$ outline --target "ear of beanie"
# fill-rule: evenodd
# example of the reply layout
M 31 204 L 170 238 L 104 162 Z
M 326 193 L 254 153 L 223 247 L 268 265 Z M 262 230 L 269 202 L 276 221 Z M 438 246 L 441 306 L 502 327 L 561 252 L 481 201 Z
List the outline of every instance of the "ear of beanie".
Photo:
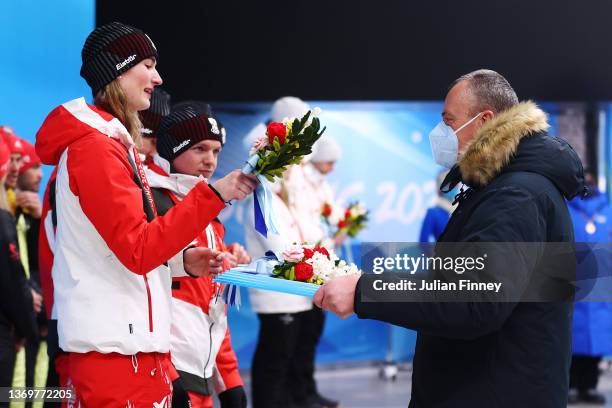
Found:
M 86 81 L 95 95 L 106 85 L 144 59 L 158 56 L 157 49 L 149 37 L 139 29 L 118 22 L 114 22 L 95 29 L 86 39 L 82 52 L 82 63 L 80 74 Z

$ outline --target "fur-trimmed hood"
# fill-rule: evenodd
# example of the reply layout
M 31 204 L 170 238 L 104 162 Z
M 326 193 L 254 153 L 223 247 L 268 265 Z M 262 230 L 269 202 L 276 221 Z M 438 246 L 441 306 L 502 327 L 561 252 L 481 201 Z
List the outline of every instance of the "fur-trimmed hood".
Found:
M 529 101 L 520 103 L 497 115 L 482 126 L 460 155 L 458 165 L 462 179 L 466 184 L 476 187 L 484 187 L 500 174 L 511 171 L 524 171 L 537 173 L 548 177 L 568 199 L 582 192 L 584 188 L 584 181 L 582 165 L 576 153 L 565 140 L 545 134 L 549 127 L 546 114 L 534 102 Z
M 468 144 L 460 156 L 458 164 L 465 182 L 479 185 L 487 185 L 505 167 L 516 152 L 518 144 L 522 138 L 532 134 L 547 131 L 549 127 L 546 114 L 532 102 L 528 101 L 520 103 L 494 117 L 493 119 L 485 123 L 477 132 L 475 136 Z

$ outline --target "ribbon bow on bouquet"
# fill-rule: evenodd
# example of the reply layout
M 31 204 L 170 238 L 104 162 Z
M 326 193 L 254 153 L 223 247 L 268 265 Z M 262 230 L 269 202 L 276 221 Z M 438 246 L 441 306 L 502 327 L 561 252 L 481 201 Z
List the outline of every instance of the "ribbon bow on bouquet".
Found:
M 267 276 L 271 276 L 275 267 L 282 263 L 277 255 L 269 250 L 264 257 L 255 260 L 247 265 L 238 265 L 230 270 L 223 273 L 214 280 L 220 283 L 226 283 L 222 296 L 226 304 L 230 306 L 236 305 L 239 308 L 241 304 L 240 287 L 244 283 L 250 282 L 256 279 L 254 275 Z
M 321 129 L 318 117 L 320 109 L 316 107 L 313 111 L 309 111 L 300 119 L 286 119 L 282 122 L 271 122 L 267 127 L 266 134 L 255 140 L 254 144 L 250 152 L 250 156 L 242 170 L 246 174 L 253 174 L 259 179 L 260 183 L 255 191 L 254 200 L 254 209 L 255 229 L 267 238 L 268 230 L 274 234 L 278 234 L 272 208 L 272 193 L 268 182 L 272 182 L 283 175 L 289 165 L 300 163 L 304 157 L 312 152 L 312 147 L 326 129 Z

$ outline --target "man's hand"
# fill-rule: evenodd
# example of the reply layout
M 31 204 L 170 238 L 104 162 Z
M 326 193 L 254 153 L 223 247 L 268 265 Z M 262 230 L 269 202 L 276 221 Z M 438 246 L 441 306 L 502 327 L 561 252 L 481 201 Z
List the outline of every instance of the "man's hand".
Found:
M 224 177 L 218 180 L 214 183 L 212 185 L 221 196 L 224 201 L 230 201 L 235 199 L 240 200 L 244 199 L 250 194 L 251 194 L 258 184 L 258 180 L 253 175 L 245 175 L 239 170 L 234 170 Z
M 18 191 L 16 194 L 16 201 L 18 206 L 28 211 L 32 217 L 36 219 L 40 219 L 42 211 L 42 207 L 39 195 L 36 193 L 28 191 Z
M 251 258 L 244 247 L 238 243 L 234 243 L 227 246 L 228 251 L 236 257 L 237 259 L 238 264 L 247 264 L 251 262 Z
M 183 258 L 184 268 L 187 273 L 194 276 L 204 276 L 215 275 L 221 273 L 223 269 L 223 260 L 225 256 L 223 253 L 206 247 L 195 247 L 186 249 L 183 253 Z
M 361 275 L 348 275 L 335 278 L 322 286 L 315 294 L 314 299 L 314 303 L 323 309 L 328 310 L 336 314 L 341 318 L 345 318 L 354 313 L 354 300 L 356 285 Z
M 43 298 L 39 293 L 32 288 L 31 287 L 31 292 L 33 303 L 33 307 L 35 312 L 38 313 L 42 310 Z

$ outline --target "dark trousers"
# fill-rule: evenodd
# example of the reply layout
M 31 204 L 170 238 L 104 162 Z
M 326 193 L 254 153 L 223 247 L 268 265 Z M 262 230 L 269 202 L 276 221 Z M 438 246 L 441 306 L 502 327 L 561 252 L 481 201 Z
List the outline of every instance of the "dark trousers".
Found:
M 16 356 L 15 347 L 15 340 L 11 329 L 0 324 L 0 387 L 11 387 L 12 383 Z M 7 407 L 9 406 L 8 402 L 0 402 L 0 407 Z
M 48 320 L 48 332 L 46 340 L 47 342 L 47 352 L 49 359 L 49 367 L 47 377 L 46 387 L 60 387 L 60 382 L 59 375 L 56 370 L 55 359 L 61 351 L 58 344 L 57 320 Z M 61 408 L 61 403 L 59 402 L 45 402 L 45 408 Z
M 41 342 L 40 337 L 35 339 L 27 339 L 25 345 L 25 383 L 26 387 L 34 387 L 36 364 Z M 26 402 L 24 407 L 29 408 L 33 406 L 33 402 Z
M 570 372 L 570 388 L 574 388 L 583 392 L 590 390 L 596 389 L 600 373 L 599 368 L 599 364 L 602 358 L 601 356 L 572 355 L 572 358 Z
M 55 363 L 54 359 L 49 358 L 49 368 L 48 372 L 47 377 L 46 387 L 60 387 L 59 377 L 56 371 L 55 367 Z M 52 402 L 48 401 L 44 403 L 44 408 L 61 408 L 61 402 Z
M 318 393 L 314 377 L 315 365 L 316 349 L 323 332 L 325 319 L 325 313 L 319 308 L 314 305 L 312 310 L 305 312 L 300 333 L 300 340 L 296 346 L 295 357 L 292 362 L 291 370 L 297 381 L 301 386 L 295 388 L 294 393 L 294 401 L 298 403 L 303 403 L 310 397 Z
M 260 325 L 257 347 L 254 355 L 251 372 L 252 380 L 252 398 L 253 408 L 266 408 L 289 407 L 294 402 L 302 402 L 316 391 L 316 385 L 314 381 L 314 362 L 316 346 L 321 335 L 324 319 L 323 312 L 318 309 L 298 313 L 258 314 Z

